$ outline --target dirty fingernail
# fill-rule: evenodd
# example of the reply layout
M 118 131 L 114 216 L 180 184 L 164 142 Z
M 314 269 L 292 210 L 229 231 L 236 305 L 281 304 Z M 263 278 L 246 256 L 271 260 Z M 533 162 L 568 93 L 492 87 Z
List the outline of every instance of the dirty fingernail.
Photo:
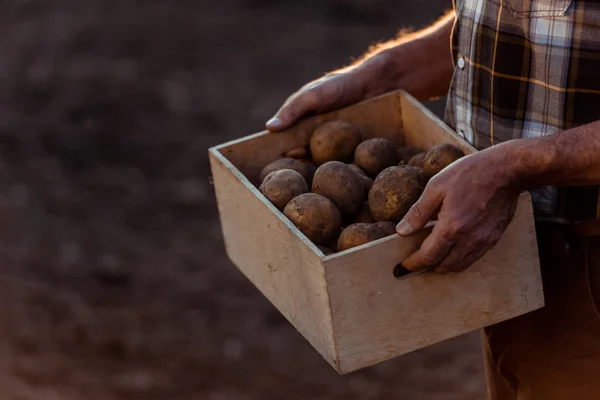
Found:
M 394 277 L 399 278 L 403 277 L 413 272 L 407 269 L 400 263 L 395 267 L 393 272 L 394 276 Z
M 398 233 L 398 234 L 403 235 L 409 234 L 412 228 L 412 226 L 407 221 L 403 220 L 397 225 L 396 229 Z
M 281 122 L 280 118 L 276 117 L 272 117 L 266 124 L 267 128 L 276 128 L 280 127 L 282 122 Z

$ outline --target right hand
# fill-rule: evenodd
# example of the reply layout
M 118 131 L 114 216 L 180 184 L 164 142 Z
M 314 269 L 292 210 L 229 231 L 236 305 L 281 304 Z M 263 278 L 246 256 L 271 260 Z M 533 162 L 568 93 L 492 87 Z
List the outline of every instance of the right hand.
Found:
M 267 122 L 266 127 L 269 131 L 275 132 L 287 129 L 300 119 L 311 114 L 319 114 L 338 109 L 394 90 L 403 89 L 419 100 L 426 100 L 430 98 L 447 94 L 454 68 L 448 43 L 454 20 L 454 13 L 450 13 L 430 28 L 414 35 L 385 44 L 352 66 L 336 71 L 307 84 L 289 97 L 274 116 Z
M 276 132 L 289 128 L 299 119 L 310 114 L 322 113 L 341 108 L 365 99 L 367 94 L 367 84 L 363 73 L 356 68 L 351 68 L 329 74 L 307 84 L 289 97 L 273 117 L 267 122 L 266 127 L 269 131 Z

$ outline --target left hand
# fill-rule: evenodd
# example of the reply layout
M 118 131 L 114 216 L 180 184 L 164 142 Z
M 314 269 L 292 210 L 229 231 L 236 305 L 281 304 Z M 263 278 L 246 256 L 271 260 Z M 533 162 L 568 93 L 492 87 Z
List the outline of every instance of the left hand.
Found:
M 514 216 L 520 191 L 511 170 L 510 158 L 505 154 L 499 154 L 490 149 L 464 157 L 446 168 L 430 180 L 420 199 L 413 206 L 397 227 L 398 233 L 403 236 L 410 235 L 421 229 L 437 214 L 437 222 L 431 233 L 423 243 L 420 249 L 403 261 L 402 266 L 409 271 L 427 269 L 442 273 L 464 271 L 496 244 Z

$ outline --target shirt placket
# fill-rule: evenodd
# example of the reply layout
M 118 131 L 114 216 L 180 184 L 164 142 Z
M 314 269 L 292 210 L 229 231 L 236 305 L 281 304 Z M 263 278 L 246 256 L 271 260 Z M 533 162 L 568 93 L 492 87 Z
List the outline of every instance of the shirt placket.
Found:
M 473 98 L 474 69 L 472 64 L 467 60 L 475 60 L 475 56 L 477 37 L 476 39 L 477 27 L 483 10 L 484 2 L 480 0 L 466 0 L 457 12 L 457 16 L 459 23 L 463 18 L 472 20 L 473 22 L 470 29 L 462 29 L 459 34 L 456 67 L 454 81 L 455 91 L 458 92 L 454 99 L 454 105 L 455 127 L 458 134 L 472 145 L 476 145 L 473 124 L 474 117 Z

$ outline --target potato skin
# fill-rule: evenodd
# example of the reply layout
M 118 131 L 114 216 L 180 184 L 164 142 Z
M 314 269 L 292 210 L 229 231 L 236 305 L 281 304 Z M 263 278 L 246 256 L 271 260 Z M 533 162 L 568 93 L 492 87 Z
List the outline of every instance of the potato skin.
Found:
M 389 227 L 386 228 L 385 224 L 390 222 L 384 223 L 356 223 L 349 226 L 342 231 L 337 243 L 337 251 L 343 251 L 355 247 L 389 236 Z
M 337 251 L 340 252 L 355 247 L 360 246 L 366 243 L 379 239 L 380 232 L 374 228 L 373 224 L 365 223 L 357 223 L 349 226 L 343 230 L 338 240 L 337 247 Z
M 409 160 L 408 165 L 411 166 L 420 168 L 424 168 L 426 152 L 422 152 L 415 155 Z
M 297 172 L 293 170 L 286 169 L 275 171 L 266 176 L 259 188 L 260 192 L 279 209 L 283 210 L 288 203 L 294 198 L 309 191 L 308 186 L 303 177 Z
M 298 196 L 290 201 L 284 209 L 284 214 L 309 240 L 318 245 L 327 245 L 341 228 L 341 214 L 335 205 L 328 199 L 317 194 L 310 193 L 306 193 Z
M 392 222 L 388 221 L 379 221 L 381 222 L 376 222 L 374 225 L 383 232 L 384 236 L 385 237 L 390 236 L 396 234 L 396 224 Z
M 355 152 L 355 164 L 363 170 L 367 172 L 371 177 L 375 177 L 383 170 L 388 167 L 398 164 L 398 155 L 394 143 L 387 139 L 383 138 L 373 138 L 365 141 L 358 145 Z
M 373 218 L 377 221 L 388 221 L 399 222 L 402 217 L 407 213 L 410 208 L 419 198 L 423 191 L 428 179 L 421 168 L 406 166 L 396 166 L 385 169 L 376 179 L 369 193 L 369 206 Z
M 424 164 L 424 170 L 426 175 L 430 178 L 434 176 L 446 167 L 464 156 L 463 151 L 458 147 L 449 143 L 442 143 L 429 150 L 426 154 Z
M 343 216 L 354 216 L 359 210 L 364 198 L 364 190 L 363 185 L 355 172 L 347 165 L 341 162 L 336 161 L 332 161 L 324 164 L 319 167 L 315 174 L 312 186 L 312 192 L 323 196 L 331 200 L 337 207 Z
M 309 144 L 311 154 L 313 159 L 318 166 L 330 161 L 339 161 L 346 162 L 352 159 L 355 150 L 362 139 L 361 133 L 356 126 L 344 121 L 330 121 L 320 126 L 314 131 Z
M 360 180 L 363 186 L 365 197 L 368 196 L 368 193 L 373 183 L 373 180 L 359 167 L 355 164 L 348 164 L 349 167 L 356 173 Z
M 405 147 L 401 147 L 397 148 L 397 152 L 398 158 L 400 164 L 408 164 L 411 159 L 416 155 L 422 152 L 423 151 L 416 148 L 406 146 Z
M 261 182 L 263 182 L 267 175 L 275 171 L 284 169 L 288 169 L 293 170 L 301 174 L 309 186 L 312 184 L 312 179 L 314 172 L 311 173 L 311 168 L 309 164 L 296 160 L 292 158 L 281 158 L 265 166 L 261 172 L 260 177 Z

